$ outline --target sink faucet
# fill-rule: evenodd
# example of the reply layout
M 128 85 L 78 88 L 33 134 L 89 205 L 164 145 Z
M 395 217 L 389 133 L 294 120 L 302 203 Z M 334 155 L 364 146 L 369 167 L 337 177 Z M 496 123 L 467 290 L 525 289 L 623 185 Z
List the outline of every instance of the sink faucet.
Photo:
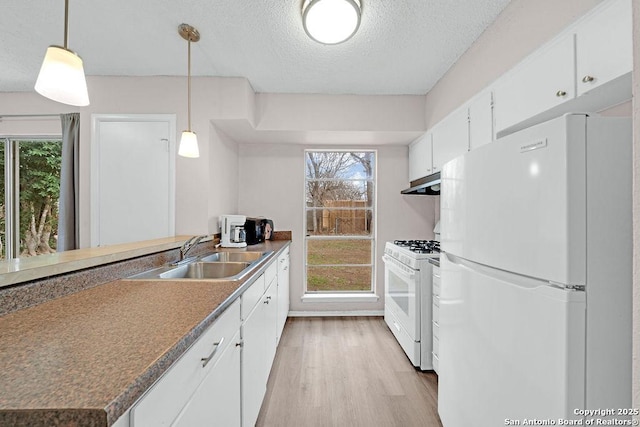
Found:
M 196 246 L 202 239 L 206 237 L 206 236 L 202 235 L 204 236 L 194 236 L 189 239 L 181 246 L 180 251 L 180 257 L 178 263 L 184 261 L 186 258 L 186 256 L 190 250 Z

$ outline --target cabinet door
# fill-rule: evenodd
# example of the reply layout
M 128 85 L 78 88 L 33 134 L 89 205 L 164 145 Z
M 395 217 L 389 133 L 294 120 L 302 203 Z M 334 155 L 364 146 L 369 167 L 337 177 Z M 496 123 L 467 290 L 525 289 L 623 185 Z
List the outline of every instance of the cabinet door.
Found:
M 219 426 L 239 427 L 241 423 L 240 419 L 241 415 L 240 366 L 240 331 L 238 331 L 231 340 L 230 344 L 221 355 L 219 359 L 205 378 L 173 424 L 174 427 Z
M 432 168 L 432 142 L 430 133 L 426 133 L 412 144 L 409 148 L 409 180 L 413 181 L 433 173 Z
M 574 84 L 575 80 L 574 39 L 572 34 L 567 34 L 528 58 L 496 83 L 494 91 L 494 109 L 496 132 L 497 133 L 546 111 L 575 97 Z
M 618 0 L 609 3 L 606 7 L 580 24 L 576 31 L 577 67 L 577 79 L 578 95 L 583 94 L 632 70 L 632 21 L 631 0 Z
M 201 383 L 218 361 L 225 349 L 232 345 L 233 338 L 240 328 L 240 301 L 238 300 L 228 307 L 225 311 L 141 398 L 132 407 L 130 418 L 134 427 L 148 427 L 168 426 L 173 422 L 196 391 Z M 204 366 L 202 359 L 210 356 L 210 361 Z
M 289 265 L 290 261 L 289 250 L 288 250 L 278 258 L 278 272 L 277 283 L 278 287 L 277 304 L 277 310 L 278 314 L 277 321 L 277 333 L 278 335 L 277 340 L 279 341 L 288 316 L 289 308 Z
M 275 278 L 265 293 L 264 301 L 263 302 L 265 306 L 265 330 L 264 334 L 265 340 L 265 364 L 266 378 L 265 383 L 267 381 L 276 352 L 278 332 L 277 327 L 277 319 L 278 315 L 277 308 L 277 294 L 278 288 L 277 281 Z
M 255 425 L 266 390 L 266 384 L 268 376 L 265 368 L 266 364 L 265 359 L 266 348 L 265 327 L 266 312 L 265 308 L 266 304 L 259 302 L 242 325 L 242 337 L 243 343 L 241 367 L 242 369 L 241 381 L 242 401 L 242 424 L 246 427 L 251 427 Z
M 443 165 L 450 160 L 468 151 L 469 145 L 469 134 L 468 109 L 465 107 L 454 112 L 448 116 L 434 128 L 432 132 L 433 154 L 433 172 L 440 172 Z
M 492 93 L 489 91 L 485 91 L 473 100 L 469 105 L 469 149 L 472 150 L 493 141 L 493 125 L 492 102 Z

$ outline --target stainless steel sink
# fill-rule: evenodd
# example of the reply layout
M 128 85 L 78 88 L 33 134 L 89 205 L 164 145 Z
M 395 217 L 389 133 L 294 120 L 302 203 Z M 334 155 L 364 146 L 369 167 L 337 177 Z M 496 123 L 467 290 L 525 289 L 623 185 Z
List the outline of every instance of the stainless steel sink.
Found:
M 181 278 L 196 279 L 227 279 L 229 280 L 238 279 L 242 272 L 251 264 L 247 262 L 203 262 L 200 261 L 182 265 L 160 274 L 158 278 L 165 279 L 177 279 Z
M 258 260 L 266 254 L 268 255 L 270 252 L 247 251 L 239 252 L 223 251 L 219 251 L 211 254 L 200 258 L 199 261 L 208 262 L 252 262 Z
M 129 279 L 155 280 L 162 279 L 168 280 L 175 279 L 190 279 L 235 281 L 243 279 L 255 266 L 259 264 L 273 252 L 271 251 L 264 252 L 252 251 L 220 251 L 190 260 L 186 260 L 178 264 L 170 264 L 140 273 L 129 277 Z

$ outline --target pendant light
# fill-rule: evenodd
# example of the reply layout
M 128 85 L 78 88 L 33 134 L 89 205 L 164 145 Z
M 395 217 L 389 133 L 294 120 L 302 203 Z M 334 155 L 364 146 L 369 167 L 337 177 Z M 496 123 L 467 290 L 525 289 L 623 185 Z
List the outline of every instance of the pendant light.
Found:
M 85 106 L 89 105 L 89 100 L 85 76 L 82 59 L 74 52 L 68 49 L 68 30 L 69 0 L 65 0 L 64 47 L 52 45 L 48 47 L 35 85 L 35 90 L 45 97 L 61 103 L 76 106 Z
M 191 43 L 196 42 L 200 40 L 200 35 L 197 29 L 187 24 L 180 24 L 178 32 L 183 38 L 188 41 L 188 76 L 187 80 L 188 86 L 188 126 L 187 130 L 183 131 L 179 145 L 178 155 L 185 157 L 195 158 L 199 157 L 199 152 L 197 138 L 196 134 L 191 129 Z
M 356 32 L 360 24 L 361 14 L 361 5 L 360 0 L 305 0 L 303 4 L 303 26 L 308 36 L 319 43 L 331 45 L 341 43 L 351 38 Z

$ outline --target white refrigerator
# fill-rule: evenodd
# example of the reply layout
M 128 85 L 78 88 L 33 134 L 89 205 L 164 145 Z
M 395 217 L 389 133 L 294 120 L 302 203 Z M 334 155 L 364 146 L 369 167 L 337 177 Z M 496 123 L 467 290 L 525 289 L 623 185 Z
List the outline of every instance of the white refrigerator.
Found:
M 631 407 L 632 304 L 631 121 L 625 118 L 602 118 L 573 113 L 518 132 L 456 158 L 443 167 L 441 194 L 441 274 L 438 409 L 444 427 L 526 425 L 523 420 L 552 421 L 582 419 L 585 409 L 599 410 L 594 418 L 624 418 L 602 410 Z

